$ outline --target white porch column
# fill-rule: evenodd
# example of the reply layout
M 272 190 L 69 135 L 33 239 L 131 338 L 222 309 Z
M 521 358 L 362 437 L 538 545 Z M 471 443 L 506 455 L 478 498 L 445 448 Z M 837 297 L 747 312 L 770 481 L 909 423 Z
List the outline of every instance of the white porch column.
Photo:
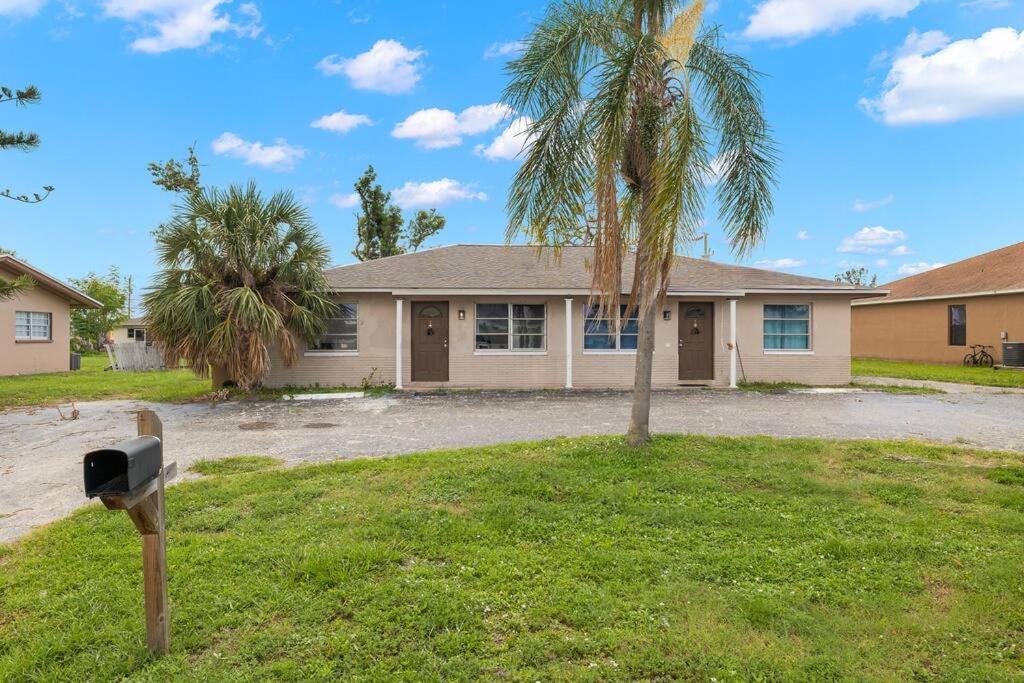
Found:
M 573 298 L 565 298 L 565 315 L 566 319 L 565 336 L 565 357 L 566 369 L 565 388 L 570 389 L 573 387 L 572 382 L 573 337 L 572 333 L 573 327 L 573 322 L 572 318 L 573 310 L 572 306 Z
M 729 345 L 730 351 L 730 388 L 737 388 L 737 356 L 738 352 L 737 345 L 737 334 L 736 327 L 737 323 L 736 304 L 736 299 L 729 299 L 729 317 L 730 341 Z
M 403 384 L 403 371 L 402 362 L 403 340 L 403 298 L 396 298 L 396 325 L 395 348 L 395 370 L 396 368 L 395 387 L 402 390 Z

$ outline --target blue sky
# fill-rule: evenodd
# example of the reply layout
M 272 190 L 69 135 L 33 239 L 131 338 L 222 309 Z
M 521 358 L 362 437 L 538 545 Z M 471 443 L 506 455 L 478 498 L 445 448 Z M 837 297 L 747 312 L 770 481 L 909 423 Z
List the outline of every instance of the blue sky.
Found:
M 30 154 L 9 151 L 0 156 L 0 185 L 19 193 L 52 183 L 57 191 L 40 206 L 0 203 L 0 244 L 59 277 L 74 277 L 116 265 L 145 283 L 155 269 L 150 231 L 169 215 L 175 198 L 151 184 L 145 164 L 182 155 L 195 141 L 207 185 L 256 180 L 264 190 L 291 189 L 307 203 L 338 263 L 352 262 L 355 209 L 348 205 L 353 182 L 370 163 L 409 211 L 436 205 L 449 219 L 438 243 L 502 241 L 506 190 L 517 165 L 517 119 L 496 106 L 505 81 L 503 65 L 547 5 L 543 2 L 297 0 L 293 2 L 192 0 L 0 0 L 0 83 L 16 88 L 33 82 L 43 91 L 43 103 L 26 109 L 0 108 L 0 128 L 36 130 L 43 146 Z M 744 264 L 828 277 L 851 265 L 865 265 L 884 281 L 1021 240 L 1024 203 L 1024 3 L 1019 0 L 723 0 L 711 4 L 706 21 L 722 25 L 730 48 L 747 56 L 762 73 L 767 113 L 782 153 L 775 211 L 767 241 Z M 707 218 L 716 260 L 733 261 L 712 212 Z

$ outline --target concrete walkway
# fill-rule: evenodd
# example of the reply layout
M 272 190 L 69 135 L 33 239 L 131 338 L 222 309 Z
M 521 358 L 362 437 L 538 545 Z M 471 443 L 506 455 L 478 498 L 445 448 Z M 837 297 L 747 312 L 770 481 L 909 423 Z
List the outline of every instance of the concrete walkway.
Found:
M 896 386 L 937 389 L 949 394 L 1024 394 L 1024 389 L 1013 387 L 1004 387 L 924 380 L 870 376 L 856 376 L 851 379 L 856 384 L 871 384 L 889 386 Z
M 219 404 L 148 404 L 130 401 L 104 401 L 79 404 L 81 419 L 62 421 L 55 409 L 24 409 L 0 413 L 0 541 L 10 541 L 85 504 L 81 463 L 83 453 L 134 436 L 134 411 L 147 407 L 156 410 L 164 423 L 167 460 L 177 460 L 182 473 L 197 459 L 257 454 L 276 456 L 291 464 L 569 436 L 624 433 L 630 405 L 629 394 L 572 392 L 498 393 L 465 392 L 446 395 L 397 395 L 341 401 L 234 402 Z M 790 437 L 865 438 L 908 438 L 977 445 L 986 448 L 1024 451 L 1024 396 L 991 394 L 897 395 L 875 392 L 831 394 L 766 394 L 695 389 L 655 395 L 653 402 L 652 429 L 657 432 Z

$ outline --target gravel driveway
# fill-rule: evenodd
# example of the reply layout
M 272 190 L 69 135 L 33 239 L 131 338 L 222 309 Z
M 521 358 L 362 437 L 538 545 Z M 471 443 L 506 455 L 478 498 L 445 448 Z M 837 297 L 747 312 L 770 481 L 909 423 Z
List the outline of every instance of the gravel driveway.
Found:
M 134 436 L 134 411 L 147 407 L 157 411 L 164 423 L 166 459 L 177 460 L 182 473 L 194 460 L 249 454 L 272 455 L 292 464 L 565 436 L 623 433 L 628 418 L 629 396 L 623 393 L 481 393 L 471 392 L 446 395 L 401 395 L 340 401 L 250 402 L 175 405 L 122 401 L 102 401 L 79 404 L 81 419 L 62 421 L 54 408 L 0 412 L 0 542 L 9 541 L 84 504 L 81 463 L 84 452 Z M 658 432 L 851 438 L 909 438 L 970 444 L 988 448 L 1024 451 L 1024 396 L 1006 394 L 896 395 L 872 392 L 828 394 L 793 393 L 780 395 L 704 390 L 658 393 L 653 400 L 652 429 Z

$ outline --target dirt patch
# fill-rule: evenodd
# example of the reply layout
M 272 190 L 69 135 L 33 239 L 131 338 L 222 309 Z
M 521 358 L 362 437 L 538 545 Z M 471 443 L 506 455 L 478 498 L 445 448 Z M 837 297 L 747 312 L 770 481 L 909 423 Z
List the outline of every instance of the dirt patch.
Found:
M 273 429 L 276 425 L 276 423 L 265 421 L 256 421 L 254 422 L 242 423 L 238 425 L 238 429 L 246 431 L 260 431 Z
M 327 429 L 332 428 L 338 426 L 334 423 L 322 422 L 311 422 L 303 425 L 303 428 L 308 429 Z

